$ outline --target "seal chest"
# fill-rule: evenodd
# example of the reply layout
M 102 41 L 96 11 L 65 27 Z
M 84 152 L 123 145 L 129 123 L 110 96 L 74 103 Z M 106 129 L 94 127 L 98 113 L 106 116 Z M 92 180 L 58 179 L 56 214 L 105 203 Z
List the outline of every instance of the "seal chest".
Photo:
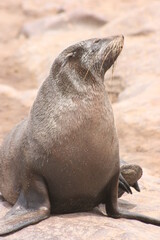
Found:
M 95 98 L 96 104 L 89 103 L 83 104 L 83 100 L 79 100 L 80 103 L 76 106 L 75 112 L 69 112 L 64 115 L 61 124 L 62 124 L 62 128 L 58 134 L 59 138 L 58 144 L 55 139 L 52 149 L 52 153 L 48 158 L 43 165 L 43 175 L 48 183 L 51 203 L 52 201 L 52 211 L 58 213 L 89 210 L 101 202 L 102 202 L 104 191 L 107 183 L 111 177 L 112 172 L 115 168 L 115 163 L 111 162 L 112 156 L 112 147 L 118 147 L 116 140 L 116 134 L 114 130 L 113 117 L 110 107 L 105 110 L 105 101 L 102 105 L 102 102 L 98 103 L 96 97 Z M 71 129 L 71 124 L 66 120 L 70 117 L 73 126 Z M 83 111 L 79 114 L 75 113 L 79 113 L 78 108 Z M 113 121 L 107 121 L 106 116 L 111 120 Z M 52 169 L 49 175 L 48 169 Z M 107 141 L 108 147 L 105 146 Z M 79 205 L 81 201 L 83 204 Z M 65 130 L 62 130 L 64 126 Z M 117 163 L 117 169 L 118 167 L 118 161 Z

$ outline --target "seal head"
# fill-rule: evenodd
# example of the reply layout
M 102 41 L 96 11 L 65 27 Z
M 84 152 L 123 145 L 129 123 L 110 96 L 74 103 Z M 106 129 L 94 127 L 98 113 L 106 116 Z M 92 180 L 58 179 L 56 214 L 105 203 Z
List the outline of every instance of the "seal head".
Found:
M 123 47 L 124 41 L 124 36 L 116 36 L 118 37 L 113 37 L 100 39 L 96 38 L 83 41 L 69 47 L 62 52 L 55 61 L 52 67 L 52 71 L 55 77 L 61 75 L 68 73 L 73 77 L 76 73 L 76 80 L 77 78 L 86 84 L 88 80 L 102 81 L 106 72 L 113 64 L 119 55 Z M 90 80 L 89 76 L 93 77 Z M 87 83 L 90 84 L 90 82 Z

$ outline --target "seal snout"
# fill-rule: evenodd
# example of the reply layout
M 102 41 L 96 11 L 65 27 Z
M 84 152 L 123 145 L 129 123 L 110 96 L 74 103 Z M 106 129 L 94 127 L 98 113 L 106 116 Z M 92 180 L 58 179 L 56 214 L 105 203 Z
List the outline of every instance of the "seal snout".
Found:
M 101 68 L 100 67 L 100 72 L 103 74 L 112 66 L 121 52 L 123 48 L 124 42 L 124 37 L 123 35 L 119 35 L 117 36 L 113 36 L 109 38 L 104 38 L 103 41 L 100 52 L 101 57 L 102 61 Z
M 113 39 L 113 46 L 120 50 L 121 51 L 123 47 L 124 43 L 124 36 L 122 35 L 118 35 L 120 36 L 115 36 Z
M 118 37 L 119 43 L 121 48 L 123 48 L 124 42 L 124 37 L 125 36 L 121 35 Z
M 118 35 L 117 38 L 121 40 L 119 41 L 122 41 L 124 44 L 124 36 L 122 35 Z

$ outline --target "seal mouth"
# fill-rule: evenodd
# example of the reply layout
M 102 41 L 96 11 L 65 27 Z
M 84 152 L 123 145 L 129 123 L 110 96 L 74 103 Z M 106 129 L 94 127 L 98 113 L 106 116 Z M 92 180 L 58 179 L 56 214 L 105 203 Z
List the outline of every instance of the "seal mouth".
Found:
M 124 42 L 124 36 L 122 35 L 118 36 L 111 37 L 110 39 L 104 39 L 104 43 L 102 47 L 101 52 L 100 51 L 102 61 L 101 62 L 100 72 L 103 76 L 105 74 L 108 69 L 112 66 L 121 52 L 123 48 Z M 108 40 L 110 40 L 109 42 L 108 44 Z

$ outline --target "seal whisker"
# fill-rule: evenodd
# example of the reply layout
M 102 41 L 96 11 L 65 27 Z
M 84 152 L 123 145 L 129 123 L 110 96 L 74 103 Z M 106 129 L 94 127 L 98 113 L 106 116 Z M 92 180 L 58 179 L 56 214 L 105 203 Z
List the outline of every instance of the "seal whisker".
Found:
M 101 72 L 105 61 L 108 55 L 112 52 L 112 48 L 108 51 L 110 52 L 106 52 L 108 53 L 104 56 L 103 62 L 102 60 L 102 64 L 100 68 L 100 72 Z
M 87 70 L 85 75 L 83 79 L 83 82 L 85 80 L 92 66 L 90 66 Z

